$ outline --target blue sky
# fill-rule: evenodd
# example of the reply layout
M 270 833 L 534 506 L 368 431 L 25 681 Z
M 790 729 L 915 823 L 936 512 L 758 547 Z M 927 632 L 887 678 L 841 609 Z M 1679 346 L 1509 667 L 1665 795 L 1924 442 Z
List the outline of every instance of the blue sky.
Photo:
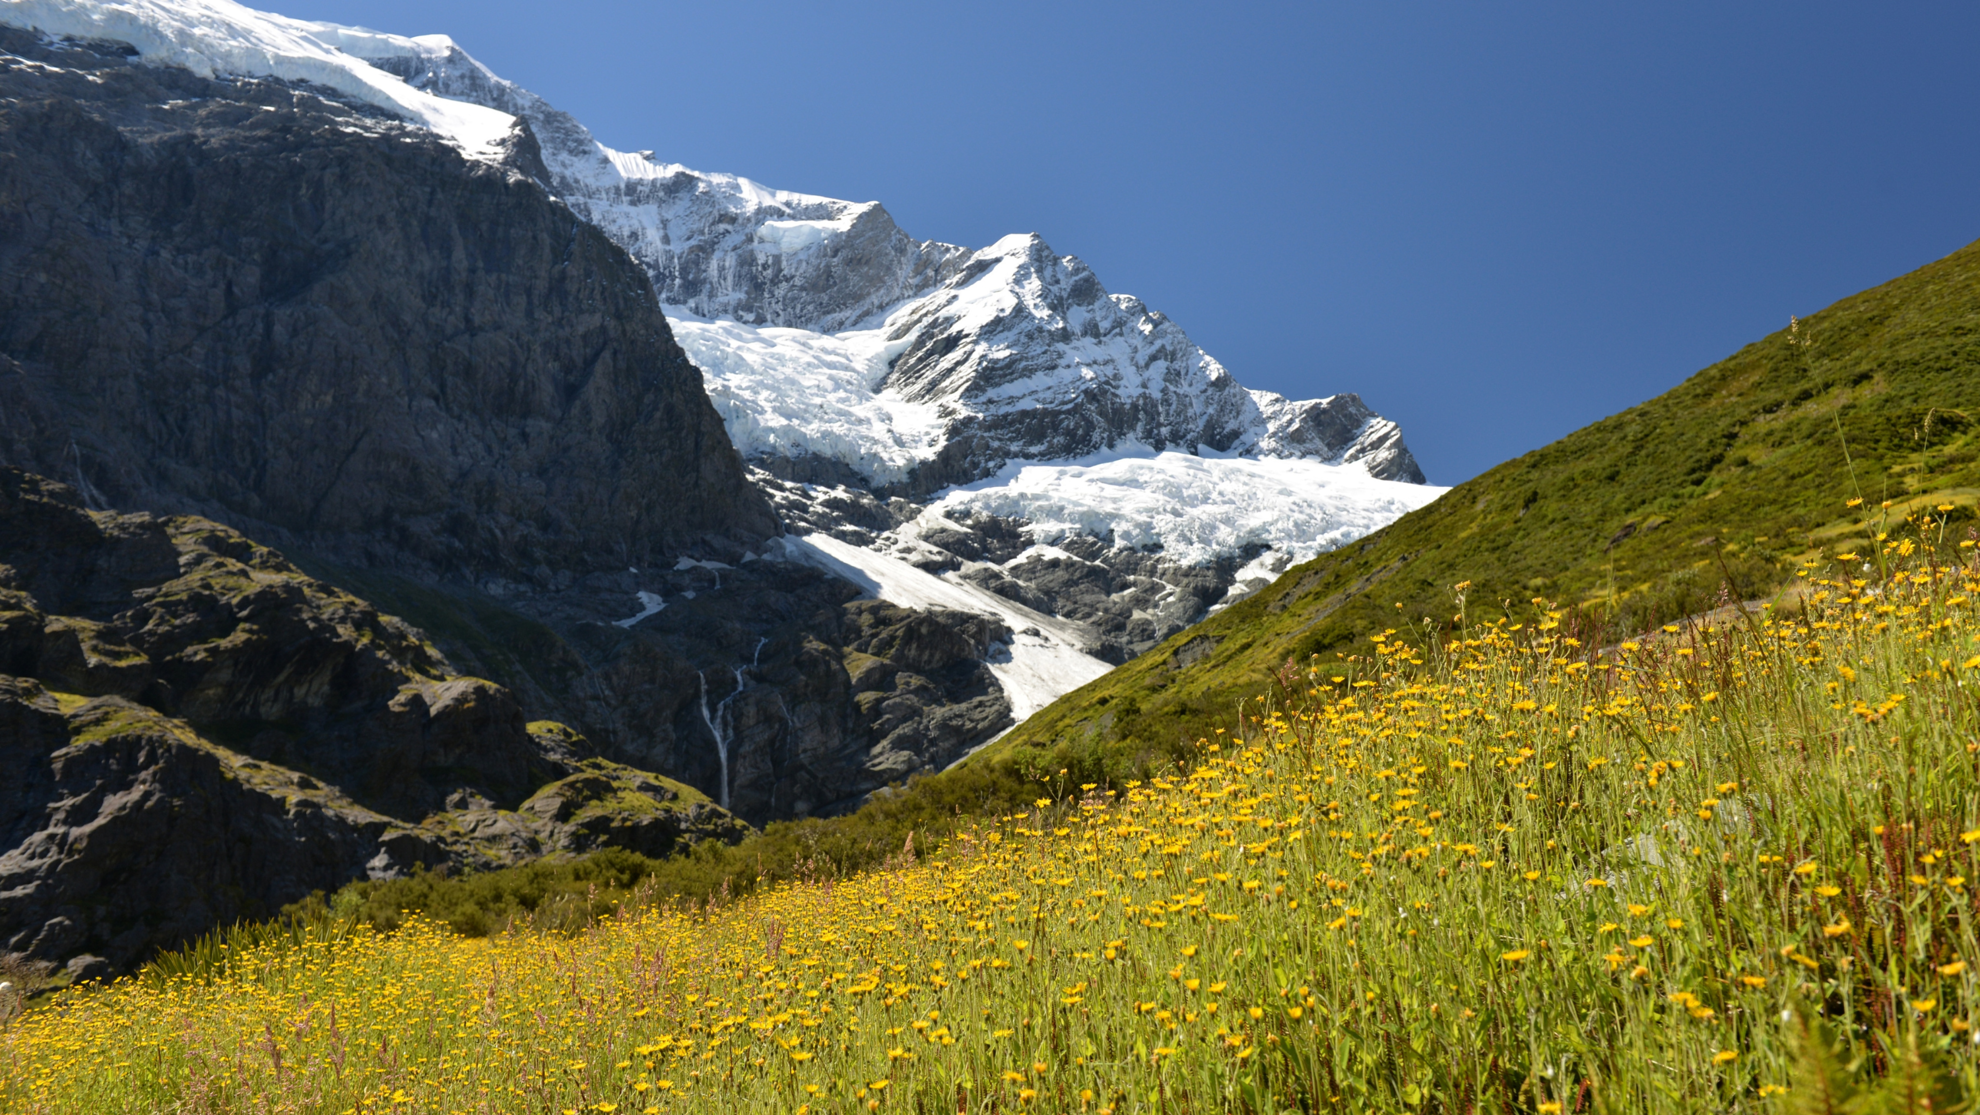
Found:
M 1399 423 L 1433 481 L 1451 484 L 1659 392 L 1788 320 L 1949 253 L 1980 235 L 1980 5 L 1795 3 L 1530 4 L 804 3 L 701 4 L 468 0 L 252 0 L 259 7 L 406 34 L 447 33 L 492 68 L 572 112 L 608 144 L 785 188 L 883 203 L 910 234 L 976 246 L 1026 230 L 1089 262 L 1107 285 L 1165 311 L 1247 384 L 1301 397 L 1352 390 Z

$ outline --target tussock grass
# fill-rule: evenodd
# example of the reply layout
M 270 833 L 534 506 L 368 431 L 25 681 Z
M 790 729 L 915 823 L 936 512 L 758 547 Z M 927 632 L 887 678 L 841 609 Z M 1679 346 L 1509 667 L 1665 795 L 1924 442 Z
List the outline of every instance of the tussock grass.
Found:
M 1531 621 L 1471 619 L 1461 584 L 1455 631 L 1383 631 L 1366 656 L 1283 665 L 1269 698 L 1203 741 L 1189 763 L 1118 785 L 1056 777 L 1019 810 L 957 825 L 939 849 L 906 839 L 879 868 L 846 877 L 822 869 L 733 900 L 652 902 L 644 893 L 585 925 L 464 937 L 416 916 L 391 933 L 342 920 L 291 928 L 95 990 L 68 990 L 0 1035 L 0 1107 L 10 1111 L 1428 1111 L 1647 1111 L 1951 1109 L 1980 1092 L 1973 1054 L 1980 1004 L 1974 889 L 1980 882 L 1980 564 L 1930 514 L 1861 548 L 1803 565 L 1794 603 L 1669 626 L 1606 649 L 1576 637 L 1571 612 L 1539 604 Z

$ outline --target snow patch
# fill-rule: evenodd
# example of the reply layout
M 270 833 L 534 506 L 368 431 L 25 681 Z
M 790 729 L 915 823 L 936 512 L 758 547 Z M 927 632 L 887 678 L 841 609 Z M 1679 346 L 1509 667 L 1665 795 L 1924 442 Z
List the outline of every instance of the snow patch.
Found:
M 783 253 L 796 253 L 820 245 L 849 231 L 860 212 L 864 212 L 863 208 L 836 220 L 767 220 L 758 227 L 755 236 L 758 243 L 769 246 Z
M 1071 553 L 1055 545 L 1041 544 L 1034 544 L 1003 564 L 1005 568 L 1020 565 L 1032 560 L 1059 560 L 1079 564 L 1106 568 L 1103 564 Z
M 658 594 L 640 590 L 636 596 L 643 609 L 635 615 L 619 621 L 614 621 L 614 625 L 628 629 L 645 619 L 663 610 L 665 606 L 664 599 Z
M 930 574 L 894 557 L 840 541 L 823 533 L 782 539 L 788 560 L 810 564 L 846 579 L 871 595 L 906 608 L 945 608 L 998 618 L 1015 632 L 1012 645 L 1000 652 L 993 647 L 987 664 L 1011 703 L 1015 723 L 1021 723 L 1060 696 L 1109 672 L 1111 665 L 1078 649 L 1088 638 L 1079 625 L 1029 609 L 979 587 Z
M 1276 549 L 1268 549 L 1235 572 L 1233 582 L 1222 599 L 1207 610 L 1206 615 L 1213 615 L 1268 586 L 1298 559 L 1295 555 Z

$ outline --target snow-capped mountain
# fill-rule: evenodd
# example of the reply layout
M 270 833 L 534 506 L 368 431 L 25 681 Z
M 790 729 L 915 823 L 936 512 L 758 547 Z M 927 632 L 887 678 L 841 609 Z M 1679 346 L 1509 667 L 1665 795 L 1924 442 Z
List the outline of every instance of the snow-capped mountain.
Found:
M 1270 580 L 1289 565 L 1368 532 L 1435 498 L 1396 426 L 1349 393 L 1304 402 L 1246 388 L 1170 319 L 1128 295 L 1109 293 L 1081 259 L 1056 254 L 1038 235 L 1011 235 L 979 251 L 907 236 L 881 206 L 779 190 L 604 147 L 572 117 L 489 71 L 443 36 L 403 39 L 377 34 L 353 47 L 415 88 L 496 108 L 526 120 L 539 141 L 552 188 L 647 267 L 680 342 L 706 374 L 709 393 L 735 441 L 794 520 L 1028 601 L 1055 615 L 1065 605 L 1039 588 L 1036 553 L 991 569 L 974 554 L 943 553 L 928 538 L 945 537 L 969 552 L 986 548 L 957 541 L 962 524 L 997 519 L 1038 544 L 1080 536 L 1104 543 L 1086 564 L 1117 568 L 1104 594 L 1113 608 L 1074 608 L 1095 624 L 1090 647 L 1117 662 Z M 1194 594 L 1179 590 L 1186 569 L 1212 571 L 1212 586 Z M 937 530 L 922 520 L 925 501 L 961 484 L 933 509 Z M 864 514 L 835 514 L 849 504 L 865 504 Z
M 1109 294 L 1078 257 L 1057 255 L 1037 235 L 1013 235 L 979 251 L 908 237 L 877 202 L 857 203 L 767 188 L 737 176 L 704 173 L 600 145 L 576 119 L 488 70 L 444 36 L 405 38 L 323 25 L 340 47 L 428 93 L 493 108 L 527 121 L 540 144 L 549 183 L 568 204 L 645 264 L 683 345 L 713 375 L 716 400 L 745 454 L 798 461 L 814 456 L 847 465 L 868 485 L 920 494 L 991 475 L 1010 461 L 1062 461 L 1123 446 L 1358 463 L 1379 479 L 1424 480 L 1396 427 L 1351 397 L 1300 402 L 1246 389 L 1170 320 L 1129 295 Z M 805 405 L 825 386 L 829 405 Z
M 796 193 L 604 147 L 572 116 L 490 71 L 443 35 L 409 37 L 269 15 L 223 0 L 0 0 L 0 19 L 57 34 L 130 41 L 145 61 L 318 83 L 451 137 L 466 155 L 527 167 L 571 209 L 620 245 L 647 271 L 679 342 L 704 373 L 708 394 L 772 501 L 797 525 L 1087 625 L 1087 650 L 1117 662 L 1268 581 L 1290 564 L 1358 536 L 1435 497 L 1395 426 L 1349 392 L 1307 402 L 1247 389 L 1167 317 L 1128 295 L 1109 293 L 1089 267 L 1031 235 L 1012 235 L 980 250 L 909 237 L 881 206 Z

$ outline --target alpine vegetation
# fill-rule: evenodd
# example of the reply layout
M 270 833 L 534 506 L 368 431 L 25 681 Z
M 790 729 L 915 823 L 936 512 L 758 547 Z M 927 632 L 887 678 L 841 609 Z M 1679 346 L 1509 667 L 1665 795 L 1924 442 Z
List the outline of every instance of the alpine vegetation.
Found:
M 9 1110 L 1090 1111 L 1708 1111 L 1772 1109 L 1777 1098 L 1816 1111 L 1895 1101 L 1905 1110 L 1951 1110 L 1975 1093 L 1972 1030 L 1980 1004 L 1971 879 L 1980 877 L 1980 707 L 1980 560 L 1932 514 L 1879 530 L 1875 549 L 1806 558 L 1790 590 L 1763 606 L 1734 605 L 1606 647 L 1544 601 L 1536 623 L 1478 619 L 1458 584 L 1453 617 L 1383 634 L 1371 654 L 1284 664 L 1266 693 L 1175 766 L 1109 785 L 1038 769 L 1033 807 L 963 826 L 938 848 L 905 842 L 884 866 L 845 878 L 824 867 L 737 901 L 673 902 L 635 893 L 611 915 L 561 932 L 527 926 L 472 939 L 416 919 L 392 933 L 329 919 L 165 959 L 137 978 L 63 992 L 6 1031 L 0 1099 Z

